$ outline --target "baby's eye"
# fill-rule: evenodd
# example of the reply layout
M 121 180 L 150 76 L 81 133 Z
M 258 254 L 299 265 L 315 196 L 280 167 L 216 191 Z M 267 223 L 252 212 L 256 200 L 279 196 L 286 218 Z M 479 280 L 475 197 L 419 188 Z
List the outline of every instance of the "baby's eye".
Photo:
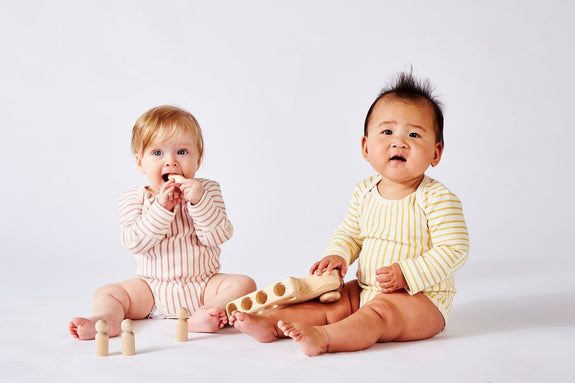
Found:
M 416 138 L 421 136 L 417 133 L 413 132 L 411 133 L 409 133 L 409 137 Z
M 153 156 L 160 156 L 162 155 L 162 151 L 160 150 L 154 150 L 152 153 Z
M 382 134 L 387 135 L 392 135 L 393 133 L 390 129 L 386 129 L 382 131 Z
M 180 155 L 184 155 L 188 153 L 189 152 L 185 149 L 181 149 L 177 151 L 177 154 Z

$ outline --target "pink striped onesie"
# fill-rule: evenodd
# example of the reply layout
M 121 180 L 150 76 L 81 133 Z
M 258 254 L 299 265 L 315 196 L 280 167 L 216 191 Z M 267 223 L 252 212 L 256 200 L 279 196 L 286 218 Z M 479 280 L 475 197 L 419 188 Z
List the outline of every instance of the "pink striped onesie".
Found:
M 156 307 L 165 317 L 174 316 L 178 307 L 186 307 L 190 314 L 203 304 L 203 293 L 208 280 L 220 270 L 220 245 L 232 237 L 233 227 L 227 217 L 219 183 L 206 179 L 198 179 L 206 189 L 202 198 L 195 206 L 185 202 L 181 203 L 171 212 L 162 207 L 144 186 L 131 189 L 122 195 L 119 199 L 121 238 L 123 245 L 134 254 L 137 264 L 137 275 L 148 283 L 154 296 Z

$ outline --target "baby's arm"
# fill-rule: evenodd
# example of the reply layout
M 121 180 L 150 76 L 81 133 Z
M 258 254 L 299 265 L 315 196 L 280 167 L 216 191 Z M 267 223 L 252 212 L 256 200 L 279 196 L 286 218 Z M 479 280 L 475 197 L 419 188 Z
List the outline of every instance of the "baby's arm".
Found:
M 202 243 L 207 246 L 217 246 L 228 240 L 233 235 L 233 227 L 227 216 L 224 202 L 221 193 L 220 185 L 217 182 L 208 180 L 197 180 L 203 184 L 204 192 L 200 200 L 197 204 L 188 203 L 188 211 L 192 219 L 197 236 Z
M 433 247 L 419 257 L 400 261 L 399 265 L 408 287 L 405 289 L 411 294 L 415 294 L 444 280 L 455 272 L 467 261 L 469 246 L 468 234 L 462 210 L 462 206 L 458 197 L 439 184 L 424 197 L 423 205 L 428 221 L 428 227 Z
M 122 195 L 119 199 L 121 238 L 123 244 L 127 249 L 136 254 L 145 252 L 154 246 L 163 239 L 169 228 L 174 217 L 174 213 L 165 208 L 156 200 L 145 214 L 143 212 L 143 197 L 141 193 L 138 189 L 132 189 Z
M 360 185 L 357 185 L 351 200 L 349 204 L 346 216 L 342 222 L 335 231 L 331 238 L 327 249 L 324 253 L 323 258 L 312 266 L 310 270 L 310 274 L 321 274 L 326 271 L 330 272 L 334 269 L 339 269 L 342 279 L 346 275 L 348 266 L 354 262 L 357 258 L 361 249 L 363 242 L 359 236 L 360 230 L 358 209 L 362 193 Z

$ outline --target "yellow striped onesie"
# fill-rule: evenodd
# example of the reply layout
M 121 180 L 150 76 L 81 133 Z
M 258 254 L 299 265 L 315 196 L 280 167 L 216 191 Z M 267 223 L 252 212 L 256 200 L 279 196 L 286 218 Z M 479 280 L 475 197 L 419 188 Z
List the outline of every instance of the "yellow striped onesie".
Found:
M 436 180 L 425 176 L 416 191 L 400 200 L 385 200 L 376 189 L 382 176 L 375 175 L 357 184 L 345 218 L 335 231 L 324 255 L 338 255 L 344 258 L 349 266 L 358 258 L 357 278 L 361 289 L 361 305 L 365 304 L 379 293 L 376 277 L 376 270 L 381 267 L 399 263 L 408 285 L 407 292 L 412 295 L 422 292 L 438 307 L 447 323 L 456 289 L 453 275 L 466 261 L 468 256 L 469 240 L 461 203 L 457 196 Z

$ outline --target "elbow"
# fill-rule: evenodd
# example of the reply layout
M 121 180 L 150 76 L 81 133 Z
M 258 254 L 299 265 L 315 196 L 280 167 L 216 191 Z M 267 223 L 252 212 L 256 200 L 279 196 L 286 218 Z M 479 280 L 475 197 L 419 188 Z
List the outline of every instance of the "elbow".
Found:
M 469 257 L 469 246 L 461 246 L 458 248 L 453 250 L 456 255 L 456 259 L 457 259 L 455 267 L 457 269 L 464 265 L 467 261 Z
M 224 243 L 230 239 L 233 233 L 233 230 L 217 230 L 209 232 L 197 232 L 199 241 L 206 246 L 215 247 L 220 245 Z

